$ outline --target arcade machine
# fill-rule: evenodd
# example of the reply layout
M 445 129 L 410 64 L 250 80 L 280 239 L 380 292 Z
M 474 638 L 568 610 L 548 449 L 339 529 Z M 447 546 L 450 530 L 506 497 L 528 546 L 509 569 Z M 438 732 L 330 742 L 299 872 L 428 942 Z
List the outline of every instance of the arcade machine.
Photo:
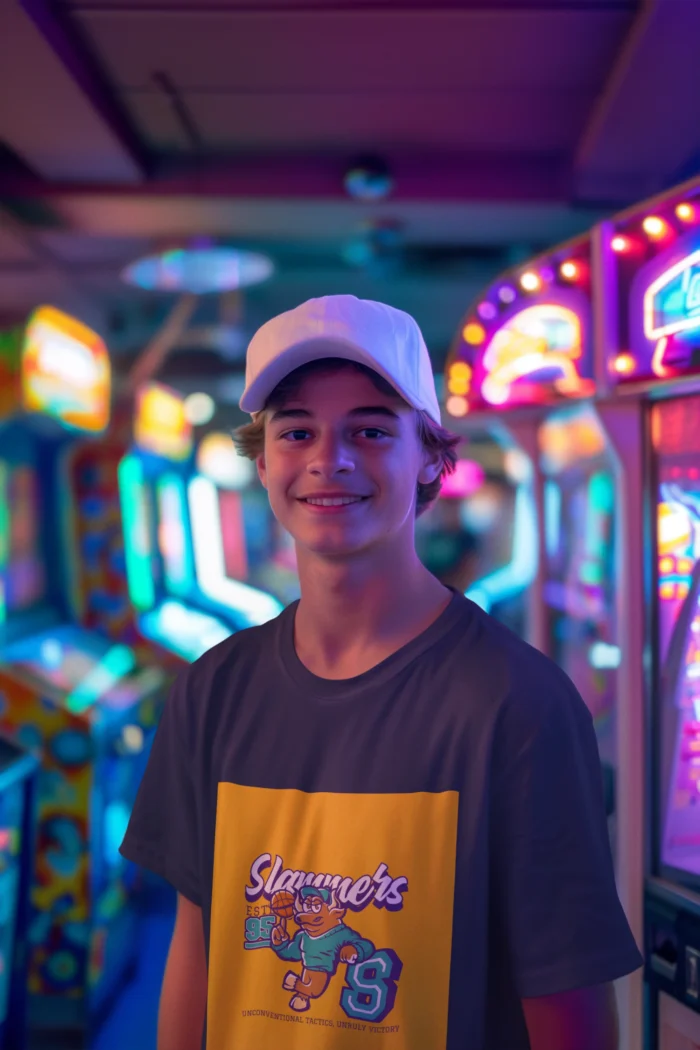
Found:
M 29 918 L 29 893 L 34 864 L 36 783 L 38 763 L 35 757 L 4 736 L 0 736 L 0 1050 L 25 1050 L 27 1043 L 27 930 Z
M 119 466 L 119 480 L 125 533 L 127 581 L 140 632 L 152 643 L 186 662 L 194 661 L 203 653 L 238 630 L 267 621 L 280 613 L 282 606 L 275 598 L 227 574 L 216 485 L 204 476 L 192 479 L 193 435 L 182 397 L 160 383 L 148 383 L 138 392 L 134 433 L 134 446 Z M 196 512 L 197 532 L 193 533 L 190 506 L 196 502 L 202 509 L 201 515 Z M 242 555 L 229 551 L 229 560 Z M 188 496 L 188 483 L 195 485 Z M 199 560 L 195 565 L 195 543 Z
M 133 650 L 68 621 L 65 580 L 61 574 L 62 454 L 82 435 L 94 436 L 106 427 L 109 415 L 110 367 L 104 342 L 81 323 L 52 308 L 43 306 L 32 314 L 23 337 L 15 414 L 0 423 L 0 689 L 5 701 L 0 714 L 0 729 L 42 756 L 37 808 L 38 836 L 29 930 L 29 1020 L 36 1028 L 74 1030 L 83 1042 L 133 966 L 137 948 L 137 914 L 131 891 L 136 872 L 118 852 L 164 696 L 164 673 L 140 662 Z
M 700 1045 L 700 554 L 700 184 L 696 181 L 631 209 L 602 226 L 600 233 L 601 270 L 610 293 L 604 318 L 609 381 L 620 403 L 636 405 L 645 430 L 648 465 L 645 498 L 639 481 L 637 514 L 642 518 L 645 501 L 654 563 L 637 565 L 640 578 L 646 567 L 651 615 L 646 623 L 637 610 L 635 624 L 641 639 L 635 655 L 642 665 L 644 628 L 651 656 L 651 699 L 647 739 L 651 774 L 648 782 L 650 807 L 649 877 L 645 886 L 645 937 L 650 1047 L 654 1050 L 690 1050 Z
M 539 428 L 540 466 L 544 481 L 543 527 L 545 552 L 543 596 L 547 619 L 548 652 L 573 681 L 593 716 L 603 771 L 611 843 L 615 854 L 616 836 L 615 803 L 617 669 L 620 661 L 615 600 L 615 463 L 600 419 L 592 406 L 586 403 L 573 409 L 559 411 L 546 418 Z
M 586 234 L 502 275 L 478 298 L 464 320 L 447 363 L 448 413 L 470 425 L 505 430 L 532 462 L 537 528 L 537 573 L 529 590 L 528 641 L 562 663 L 588 704 L 596 722 L 620 896 L 638 939 L 642 928 L 639 887 L 642 879 L 638 793 L 630 788 L 641 777 L 642 754 L 632 746 L 640 730 L 629 697 L 632 656 L 623 659 L 620 606 L 613 584 L 621 571 L 620 559 L 629 558 L 625 517 L 613 495 L 618 489 L 620 464 L 614 423 L 597 398 L 601 392 L 597 303 L 600 299 L 593 238 Z M 629 981 L 618 995 L 623 1048 L 635 1050 L 642 1044 L 635 997 Z
M 273 516 L 266 492 L 260 481 L 254 463 L 238 454 L 230 435 L 223 432 L 210 432 L 199 443 L 195 458 L 196 473 L 187 486 L 197 581 L 201 590 L 209 599 L 226 607 L 249 604 L 252 613 L 258 600 L 253 590 L 264 596 L 260 612 L 266 611 L 268 595 L 285 605 L 300 597 L 294 542 Z M 240 583 L 248 584 L 248 592 L 239 587 Z
M 577 404 L 594 393 L 592 338 L 590 240 L 586 236 L 505 273 L 483 292 L 465 317 L 449 354 L 446 378 L 447 410 L 459 427 L 489 429 L 502 443 L 517 447 L 528 456 L 532 466 L 531 483 L 523 486 L 521 501 L 529 500 L 530 510 L 522 519 L 529 522 L 528 573 L 522 551 L 518 557 L 522 581 L 528 588 L 528 641 L 545 651 L 551 649 L 544 603 L 543 570 L 546 560 L 543 528 L 544 480 L 539 466 L 540 454 L 539 428 L 543 418 L 561 406 Z

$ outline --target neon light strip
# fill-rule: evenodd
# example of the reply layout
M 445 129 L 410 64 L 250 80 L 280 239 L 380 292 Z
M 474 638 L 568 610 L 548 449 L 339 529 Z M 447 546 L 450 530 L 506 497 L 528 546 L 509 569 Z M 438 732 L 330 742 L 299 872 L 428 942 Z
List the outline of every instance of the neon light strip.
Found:
M 466 596 L 488 612 L 496 601 L 504 600 L 526 589 L 533 583 L 537 573 L 538 563 L 538 545 L 537 518 L 534 496 L 529 485 L 521 485 L 516 492 L 514 514 L 514 538 L 512 559 L 509 564 L 474 583 L 466 592 Z
M 700 248 L 666 271 L 649 286 L 644 295 L 643 307 L 645 336 L 650 340 L 700 327 L 700 314 L 692 318 L 687 318 L 659 328 L 654 327 L 654 299 L 657 293 L 674 278 L 700 261 Z
M 93 668 L 73 691 L 66 697 L 65 704 L 66 708 L 73 713 L 78 714 L 83 712 L 90 707 L 122 678 L 129 674 L 136 667 L 134 653 L 127 646 L 119 645 L 111 647 L 97 666 Z
M 193 580 L 194 572 L 185 523 L 187 519 L 187 498 L 183 479 L 175 473 L 168 473 L 157 481 L 156 488 L 159 516 L 159 544 L 163 558 L 163 564 L 167 588 L 174 595 L 184 597 L 189 593 Z M 175 552 L 172 545 L 176 545 Z
M 152 562 L 151 533 L 148 512 L 148 493 L 144 482 L 142 465 L 134 455 L 126 455 L 119 465 L 118 475 L 124 530 L 127 583 L 132 604 L 137 610 L 142 611 L 153 607 L 155 603 L 155 589 L 152 572 Z
M 224 549 L 219 517 L 218 496 L 216 486 L 209 479 L 199 476 L 190 481 L 188 492 L 193 538 L 197 579 L 203 593 L 213 600 L 240 613 L 252 625 L 259 625 L 277 616 L 284 607 L 272 596 L 252 586 L 233 580 L 226 576 Z

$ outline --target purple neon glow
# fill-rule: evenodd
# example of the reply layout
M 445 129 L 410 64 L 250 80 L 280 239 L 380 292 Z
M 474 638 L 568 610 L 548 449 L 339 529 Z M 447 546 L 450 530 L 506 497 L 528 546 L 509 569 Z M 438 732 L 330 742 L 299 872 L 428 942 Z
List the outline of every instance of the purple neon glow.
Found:
M 488 321 L 493 319 L 497 315 L 497 310 L 493 303 L 486 301 L 482 301 L 477 308 L 477 312 L 482 319 Z
M 508 304 L 514 301 L 517 293 L 513 287 L 509 285 L 503 285 L 498 291 L 498 296 L 501 302 Z
M 480 464 L 470 460 L 460 459 L 457 463 L 454 473 L 445 477 L 441 487 L 440 494 L 442 498 L 465 498 L 473 494 L 485 483 L 485 473 Z

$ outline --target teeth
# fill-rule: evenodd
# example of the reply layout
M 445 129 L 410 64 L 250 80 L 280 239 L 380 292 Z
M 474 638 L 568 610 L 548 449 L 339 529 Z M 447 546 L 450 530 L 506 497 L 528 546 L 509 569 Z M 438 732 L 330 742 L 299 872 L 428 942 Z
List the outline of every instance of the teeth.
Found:
M 361 501 L 364 497 L 343 497 L 341 498 L 308 498 L 304 501 L 312 505 L 325 506 L 340 506 L 355 503 Z

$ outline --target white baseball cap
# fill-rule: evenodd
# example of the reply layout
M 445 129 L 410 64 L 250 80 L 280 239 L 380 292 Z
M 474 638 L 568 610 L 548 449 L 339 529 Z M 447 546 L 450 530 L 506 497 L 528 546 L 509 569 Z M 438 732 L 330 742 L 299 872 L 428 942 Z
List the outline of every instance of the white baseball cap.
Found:
M 413 407 L 427 413 L 438 425 L 441 420 L 431 361 L 418 324 L 409 314 L 382 303 L 358 298 L 351 295 L 334 295 L 309 300 L 294 309 L 272 318 L 255 333 L 248 347 L 246 359 L 246 383 L 239 405 L 243 411 L 253 414 L 263 410 L 267 399 L 279 382 L 297 368 L 311 361 L 329 357 L 340 358 L 365 365 L 379 374 Z

